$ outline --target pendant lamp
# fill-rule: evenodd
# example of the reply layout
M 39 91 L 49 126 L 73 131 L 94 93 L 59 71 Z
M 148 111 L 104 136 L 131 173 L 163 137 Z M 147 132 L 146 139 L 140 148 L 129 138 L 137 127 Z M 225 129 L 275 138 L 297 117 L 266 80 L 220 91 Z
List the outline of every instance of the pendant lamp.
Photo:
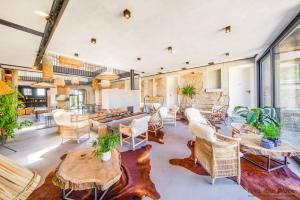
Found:
M 0 95 L 7 95 L 13 93 L 13 89 L 8 86 L 4 81 L 0 80 Z

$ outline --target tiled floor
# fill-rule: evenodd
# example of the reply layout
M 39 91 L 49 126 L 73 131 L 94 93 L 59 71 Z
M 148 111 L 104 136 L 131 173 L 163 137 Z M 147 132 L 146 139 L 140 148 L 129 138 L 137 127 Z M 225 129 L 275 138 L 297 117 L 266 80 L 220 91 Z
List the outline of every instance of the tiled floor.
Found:
M 161 199 L 171 200 L 210 199 L 226 199 L 230 200 L 241 199 L 256 199 L 252 195 L 234 182 L 228 179 L 217 179 L 215 185 L 210 185 L 210 178 L 206 176 L 199 176 L 181 167 L 169 165 L 169 159 L 174 158 L 181 158 L 189 156 L 190 153 L 186 145 L 188 140 L 191 139 L 191 134 L 188 132 L 186 123 L 178 122 L 177 127 L 167 126 L 164 128 L 165 136 L 165 145 L 149 142 L 153 147 L 150 155 L 151 159 L 151 177 L 156 186 L 158 191 L 161 195 Z M 25 131 L 18 134 L 14 140 L 7 144 L 18 151 L 16 153 L 0 148 L 0 153 L 3 154 L 29 168 L 38 172 L 43 178 L 58 165 L 61 155 L 91 145 L 92 140 L 97 136 L 93 131 L 92 138 L 88 139 L 83 139 L 79 145 L 74 141 L 68 141 L 62 144 L 60 138 L 56 132 L 56 127 L 53 128 Z M 300 167 L 291 161 L 290 167 L 300 176 Z M 230 134 L 230 127 L 222 126 L 221 132 L 225 134 Z M 124 146 L 121 150 L 127 150 Z

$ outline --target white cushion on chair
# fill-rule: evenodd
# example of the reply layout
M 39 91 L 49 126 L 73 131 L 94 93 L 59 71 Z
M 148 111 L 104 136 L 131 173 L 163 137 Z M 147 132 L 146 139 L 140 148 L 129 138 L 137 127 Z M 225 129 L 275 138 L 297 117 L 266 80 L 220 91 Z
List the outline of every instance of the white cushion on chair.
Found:
M 213 143 L 215 143 L 217 140 L 215 133 L 215 129 L 211 127 L 211 126 L 207 124 L 203 124 L 195 122 L 191 122 L 190 124 L 189 122 L 189 130 L 197 137 L 204 139 Z
M 168 108 L 166 107 L 161 107 L 159 110 L 160 114 L 162 118 L 167 118 L 168 116 Z
M 150 116 L 146 116 L 141 118 L 135 119 L 133 120 L 130 125 L 132 134 L 132 137 L 135 137 L 146 132 L 147 130 L 148 132 L 148 123 L 150 119 Z
M 188 108 L 185 110 L 185 114 L 189 122 L 190 124 L 190 122 L 201 123 L 207 123 L 207 122 L 206 118 L 202 115 L 201 114 L 199 110 L 194 108 Z

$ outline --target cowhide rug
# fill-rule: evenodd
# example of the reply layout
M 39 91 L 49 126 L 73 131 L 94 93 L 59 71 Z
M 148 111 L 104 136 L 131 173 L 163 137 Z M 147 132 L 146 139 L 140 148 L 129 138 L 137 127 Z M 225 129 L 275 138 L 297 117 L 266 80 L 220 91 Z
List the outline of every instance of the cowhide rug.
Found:
M 164 144 L 164 132 L 160 129 L 159 131 L 158 129 L 156 136 L 154 132 L 148 132 L 148 140 L 151 141 L 161 144 Z
M 135 151 L 127 151 L 121 153 L 122 171 L 123 171 L 122 175 L 119 181 L 110 188 L 104 199 L 108 200 L 140 200 L 143 196 L 147 196 L 153 199 L 159 199 L 160 197 L 159 193 L 158 193 L 154 184 L 150 178 L 150 171 L 151 169 L 149 155 L 151 149 L 151 145 L 147 145 Z M 41 185 L 38 189 L 34 191 L 28 199 L 31 200 L 57 200 L 61 199 L 61 190 L 57 187 L 52 184 L 52 178 L 56 175 L 52 171 L 47 177 L 43 185 Z M 81 191 L 77 191 L 72 193 L 69 197 L 80 200 L 87 200 L 93 198 L 93 190 L 85 190 Z
M 241 185 L 249 192 L 260 199 L 265 200 L 300 200 L 300 178 L 295 174 L 287 167 L 280 168 L 269 173 L 266 171 L 241 158 Z M 194 152 L 193 154 L 194 142 L 189 140 L 187 147 L 188 146 L 192 153 L 188 158 L 178 159 L 172 159 L 168 162 L 173 165 L 177 165 L 185 168 L 197 174 L 202 175 L 209 175 L 200 164 L 195 164 L 194 161 Z M 259 156 L 252 156 L 252 158 L 259 162 L 263 162 Z M 229 179 L 236 180 L 234 177 Z

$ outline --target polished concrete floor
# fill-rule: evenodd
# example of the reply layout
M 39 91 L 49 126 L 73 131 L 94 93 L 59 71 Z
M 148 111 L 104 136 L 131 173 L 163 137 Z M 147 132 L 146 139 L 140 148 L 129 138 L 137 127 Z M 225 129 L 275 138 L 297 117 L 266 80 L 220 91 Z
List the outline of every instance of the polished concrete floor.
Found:
M 211 186 L 211 179 L 207 176 L 199 176 L 179 166 L 174 166 L 169 164 L 169 159 L 174 158 L 183 158 L 189 156 L 190 152 L 186 145 L 191 138 L 191 134 L 188 132 L 186 123 L 178 122 L 177 127 L 167 126 L 164 128 L 165 136 L 165 145 L 149 142 L 153 147 L 150 154 L 151 162 L 151 177 L 156 186 L 158 191 L 161 195 L 161 199 L 166 200 L 183 200 L 206 199 L 235 200 L 254 199 L 256 198 L 234 182 L 225 178 L 221 179 L 217 179 L 215 184 Z M 48 173 L 56 168 L 60 161 L 60 156 L 71 151 L 89 146 L 96 136 L 95 132 L 92 133 L 92 137 L 89 139 L 82 138 L 80 145 L 73 141 L 68 141 L 62 144 L 59 136 L 56 131 L 57 127 L 46 129 L 21 131 L 16 138 L 8 143 L 8 146 L 18 151 L 14 153 L 1 147 L 0 153 L 37 172 L 45 179 Z M 300 176 L 300 167 L 291 160 L 290 168 Z M 222 126 L 221 132 L 225 134 L 230 134 L 230 128 L 226 126 Z M 124 146 L 121 151 L 127 150 Z

